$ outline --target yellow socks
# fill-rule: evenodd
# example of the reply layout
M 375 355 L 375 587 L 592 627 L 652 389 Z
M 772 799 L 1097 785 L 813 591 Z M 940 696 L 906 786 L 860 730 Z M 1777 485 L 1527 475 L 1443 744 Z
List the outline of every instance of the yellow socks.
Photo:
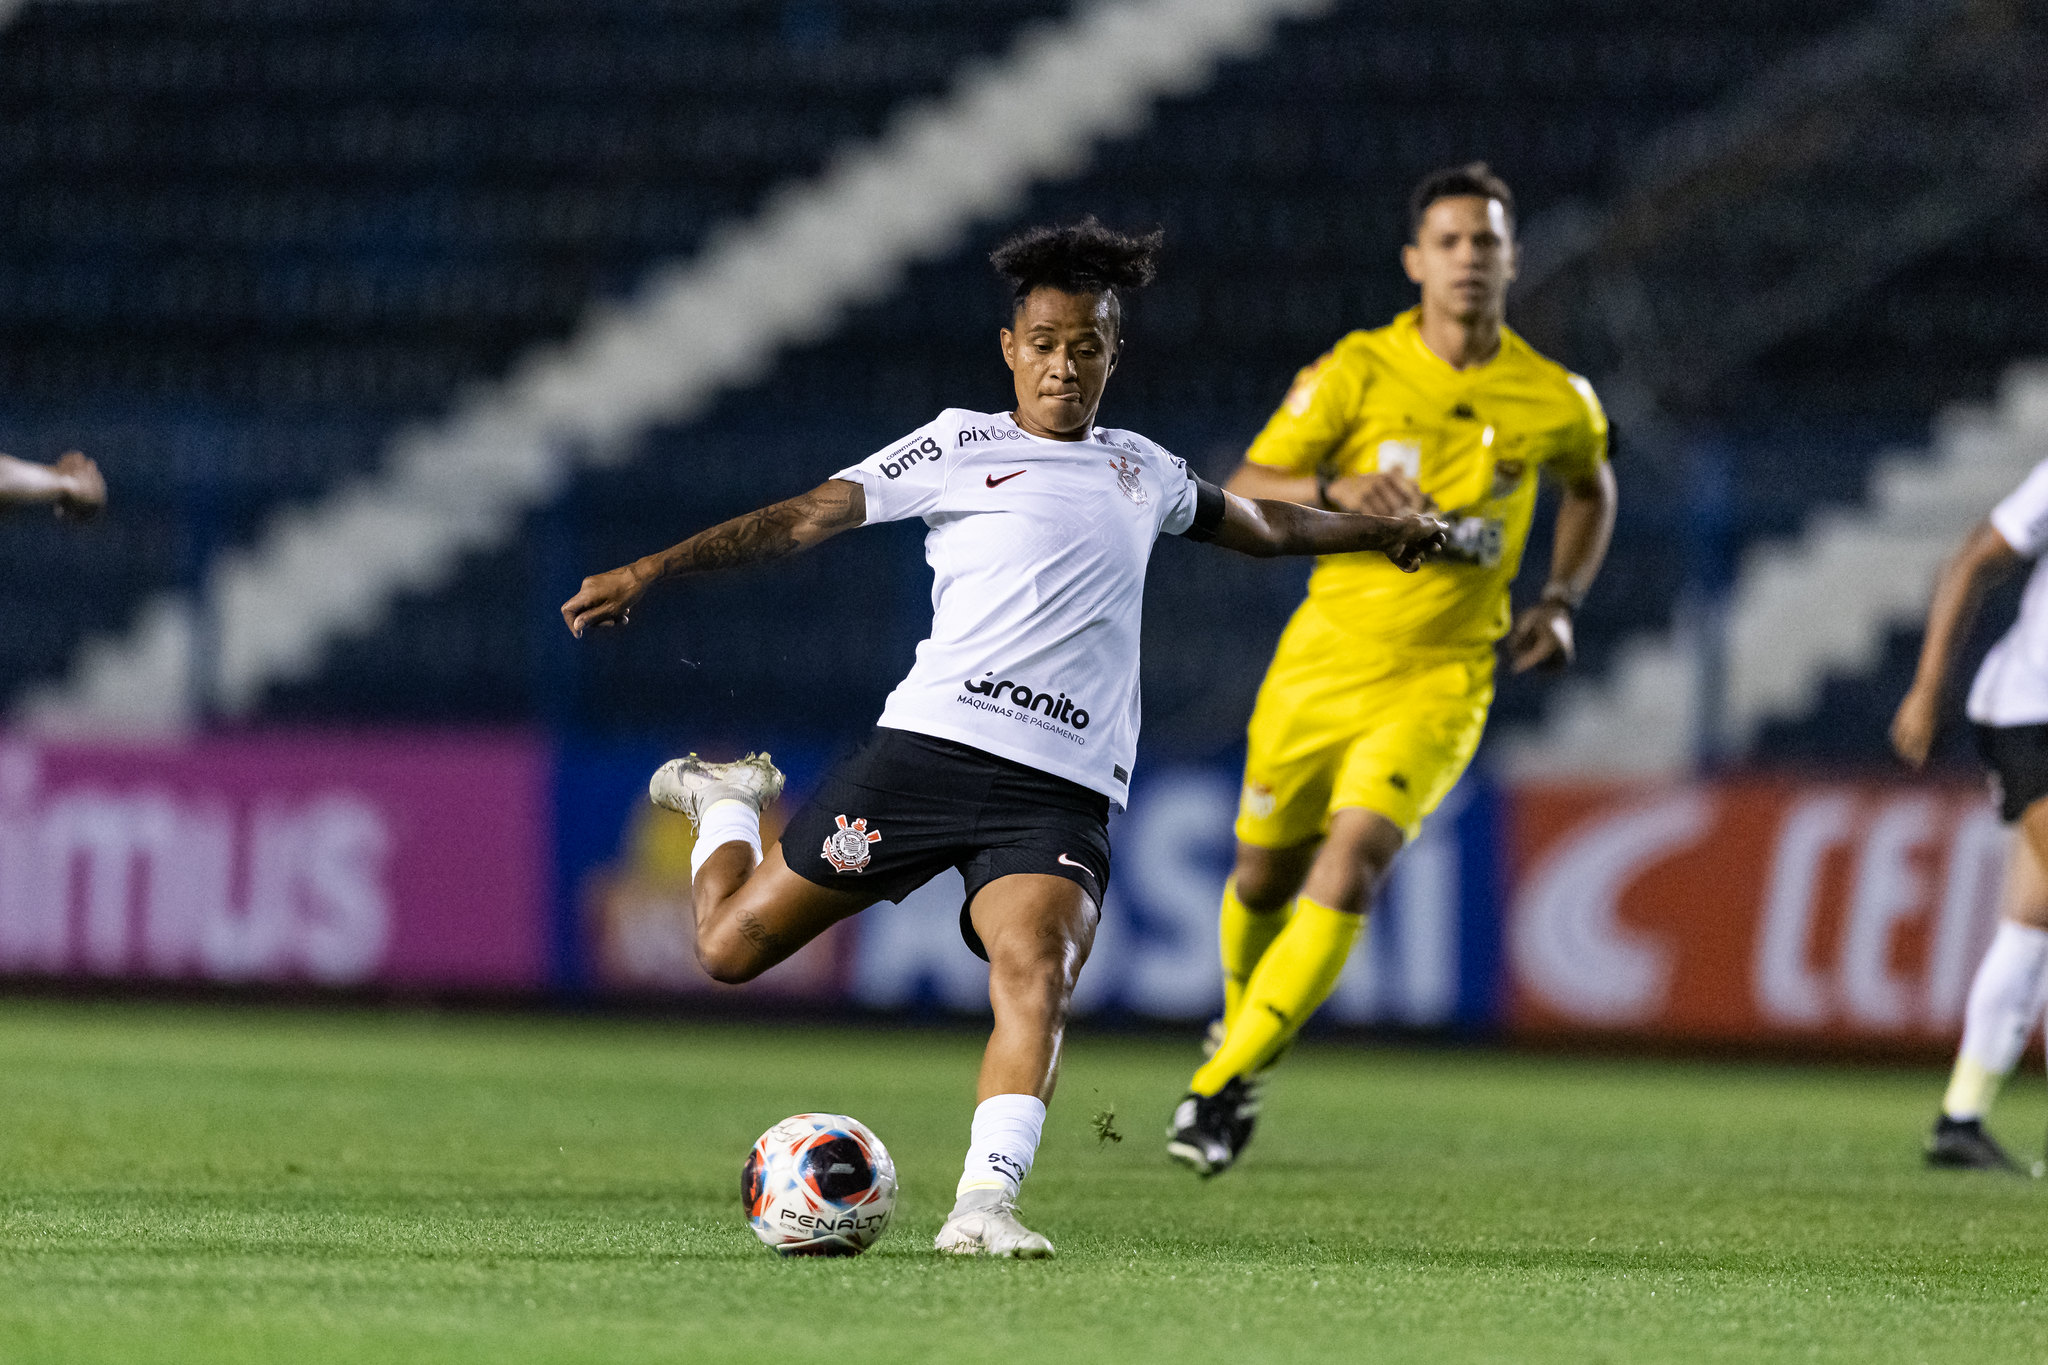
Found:
M 1968 1056 L 1958 1056 L 1942 1104 L 1942 1112 L 1946 1117 L 1961 1120 L 1982 1118 L 1989 1110 L 2006 1077 L 2005 1073 L 1991 1071 Z
M 1234 878 L 1225 883 L 1219 919 L 1220 954 L 1224 980 L 1224 1023 L 1226 1030 L 1235 1022 L 1250 978 L 1259 961 L 1287 923 L 1292 902 L 1268 912 L 1253 911 L 1238 898 Z
M 1235 1076 L 1255 1072 L 1273 1059 L 1330 994 L 1363 927 L 1364 915 L 1340 912 L 1300 896 L 1292 916 L 1252 971 L 1238 1014 L 1217 1052 L 1195 1073 L 1189 1088 L 1198 1095 L 1214 1095 Z

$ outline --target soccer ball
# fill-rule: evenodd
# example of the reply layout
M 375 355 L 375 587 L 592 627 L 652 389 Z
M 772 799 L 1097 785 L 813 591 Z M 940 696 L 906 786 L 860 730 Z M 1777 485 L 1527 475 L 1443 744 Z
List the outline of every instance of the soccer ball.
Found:
M 805 1113 L 788 1118 L 768 1130 L 755 1144 L 742 1171 L 742 1200 L 750 1224 L 761 1241 L 782 1256 L 848 1256 L 860 1254 L 883 1236 L 895 1206 L 897 1185 L 893 1162 L 882 1142 L 862 1123 L 843 1115 Z

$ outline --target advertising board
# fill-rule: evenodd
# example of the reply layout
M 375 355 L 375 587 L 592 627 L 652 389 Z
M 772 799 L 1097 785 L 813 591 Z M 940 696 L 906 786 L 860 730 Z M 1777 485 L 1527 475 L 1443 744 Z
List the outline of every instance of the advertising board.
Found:
M 537 742 L 503 737 L 290 735 L 208 739 L 187 744 L 48 745 L 12 740 L 0 745 L 0 974 L 439 988 L 539 989 L 548 981 L 548 754 Z
M 958 928 L 963 889 L 958 873 L 946 872 L 899 904 L 878 903 L 741 989 L 712 983 L 695 961 L 689 890 L 690 826 L 645 802 L 645 777 L 661 759 L 654 750 L 565 753 L 561 778 L 563 896 L 579 926 L 580 982 L 597 992 L 977 1012 L 987 1010 L 987 967 L 965 947 Z M 1238 773 L 1219 764 L 1141 769 L 1127 810 L 1112 817 L 1113 871 L 1093 949 L 1074 999 L 1077 1014 L 1125 1014 L 1162 1019 L 1206 1020 L 1220 1008 L 1221 982 L 1215 935 L 1217 905 L 1232 856 Z M 1483 1024 L 1493 1016 L 1497 978 L 1496 795 L 1483 779 L 1462 786 L 1402 862 L 1322 1017 L 1345 1025 L 1388 1022 L 1417 1027 Z M 768 842 L 822 766 L 814 755 L 777 755 L 790 775 L 789 795 L 763 822 Z
M 1696 1040 L 1932 1043 L 1954 1038 L 1974 969 L 1993 930 L 2008 835 L 1976 786 L 1751 778 L 1671 787 L 1525 785 L 1514 792 L 1507 828 L 1513 885 L 1506 926 L 1510 970 L 1506 1020 L 1517 1033 L 1614 1032 Z

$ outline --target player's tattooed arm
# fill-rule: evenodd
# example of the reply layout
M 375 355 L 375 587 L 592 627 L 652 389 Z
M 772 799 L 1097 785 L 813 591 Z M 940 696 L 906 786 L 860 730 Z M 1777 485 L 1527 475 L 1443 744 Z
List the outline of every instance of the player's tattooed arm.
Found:
M 1258 557 L 1296 556 L 1379 551 L 1407 572 L 1443 551 L 1448 528 L 1439 517 L 1421 512 L 1383 515 L 1323 511 L 1290 501 L 1248 498 L 1226 492 L 1224 515 L 1213 540 L 1220 546 Z
M 573 634 L 580 637 L 587 626 L 626 625 L 632 608 L 652 585 L 664 578 L 772 561 L 820 543 L 845 530 L 862 525 L 866 518 L 865 489 L 859 484 L 834 478 L 801 495 L 721 523 L 666 550 L 605 573 L 585 578 L 577 594 L 561 607 L 562 614 Z
M 857 482 L 830 480 L 805 494 L 722 523 L 644 561 L 656 579 L 715 569 L 741 566 L 779 558 L 819 543 L 866 520 L 865 489 Z

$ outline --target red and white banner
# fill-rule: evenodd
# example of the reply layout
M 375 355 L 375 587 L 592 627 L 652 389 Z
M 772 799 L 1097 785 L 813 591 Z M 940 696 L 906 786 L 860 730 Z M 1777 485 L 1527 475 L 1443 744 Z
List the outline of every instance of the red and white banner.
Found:
M 1611 1031 L 1671 1038 L 1738 1041 L 1929 1042 L 1954 1038 L 1973 972 L 1994 927 L 2008 835 L 1979 788 L 1956 785 L 1812 782 L 1754 779 L 1666 788 L 1534 785 L 1512 792 L 1507 827 L 1513 890 L 1506 929 L 1510 983 L 1506 1022 L 1517 1033 Z
M 547 752 L 525 739 L 412 736 L 224 738 L 170 746 L 46 746 L 20 741 L 0 743 L 0 974 L 537 989 L 547 984 L 550 842 Z

